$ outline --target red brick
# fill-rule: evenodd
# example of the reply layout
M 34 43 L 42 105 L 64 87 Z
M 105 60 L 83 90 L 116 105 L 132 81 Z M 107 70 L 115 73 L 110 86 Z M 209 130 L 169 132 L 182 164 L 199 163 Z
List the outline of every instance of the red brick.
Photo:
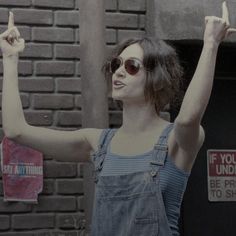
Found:
M 32 28 L 32 39 L 35 41 L 46 42 L 50 42 L 54 43 L 59 42 L 74 42 L 74 33 L 73 29 L 69 28 L 51 28 L 53 27 L 47 28 L 42 27 Z
M 65 76 L 66 75 L 70 75 L 74 74 L 74 66 L 75 68 L 74 62 L 62 61 L 46 61 L 42 62 L 36 62 L 35 65 L 35 69 L 36 75 L 61 75 Z
M 75 39 L 78 44 L 80 41 L 80 33 L 79 29 L 75 29 Z
M 84 232 L 86 231 L 82 229 L 82 230 L 65 231 L 59 230 L 43 230 L 43 232 L 41 231 L 34 235 L 35 236 L 87 236 L 88 234 Z
M 77 168 L 78 166 L 77 172 L 78 170 L 78 177 L 83 177 L 83 168 L 84 164 L 82 163 L 78 163 Z
M 59 194 L 82 194 L 83 192 L 83 179 L 75 178 L 77 179 L 72 179 L 56 180 L 56 185 L 58 195 Z
M 36 109 L 66 109 L 73 108 L 74 105 L 73 96 L 68 94 L 46 94 L 34 94 L 32 99 L 33 107 Z
M 106 29 L 105 34 L 105 39 L 106 43 L 116 43 L 116 30 L 114 29 Z M 76 42 L 80 42 L 80 33 L 79 29 L 76 29 Z
M 8 232 L 0 233 L 0 236 L 35 236 L 34 232 L 30 232 L 26 231 L 28 232 L 24 231 L 22 232 L 16 231 L 18 232 Z
M 13 215 L 12 218 L 12 228 L 15 229 L 40 229 L 53 228 L 54 226 L 54 214 L 42 214 L 36 213 L 38 214 L 25 214 Z
M 34 208 L 35 211 L 40 212 L 61 212 L 72 211 L 76 211 L 76 198 L 72 196 L 50 196 L 44 197 L 46 196 L 40 196 L 38 202 L 38 203 Z
M 44 164 L 44 177 L 49 178 L 53 178 L 72 177 L 76 177 L 77 173 L 77 167 L 76 163 L 70 163 L 51 161 L 45 161 Z
M 80 95 L 76 95 L 75 100 L 75 104 L 76 108 L 77 108 L 81 109 L 82 107 L 82 96 Z
M 80 76 L 81 74 L 80 62 L 77 62 L 76 65 L 76 75 Z
M 77 213 L 59 214 L 56 217 L 56 224 L 58 228 L 63 229 L 81 229 L 85 228 L 85 217 L 84 213 L 79 212 Z
M 145 36 L 145 31 L 135 30 L 118 30 L 118 42 L 122 41 L 128 38 L 140 38 Z
M 57 125 L 62 126 L 74 126 L 78 127 L 82 125 L 82 113 L 79 111 L 60 111 L 58 112 L 57 113 Z
M 83 211 L 85 210 L 85 205 L 84 196 L 79 196 L 77 199 L 78 210 Z
M 0 226 L 0 230 L 6 230 L 10 228 L 10 217 L 6 215 L 0 215 L 0 222 L 1 222 Z
M 53 8 L 53 9 L 57 8 L 70 9 L 74 8 L 74 0 L 33 0 L 32 4 L 37 7 Z
M 119 10 L 124 11 L 134 11 L 145 12 L 146 8 L 146 1 L 140 0 L 118 0 Z
M 79 59 L 80 57 L 80 49 L 79 45 L 57 45 L 59 44 L 55 45 L 55 58 L 58 59 L 64 59 L 62 58 L 69 59 Z
M 33 66 L 32 61 L 26 61 L 20 60 L 19 63 L 18 70 L 18 74 L 21 75 L 31 75 L 33 71 L 33 67 L 31 66 Z
M 28 212 L 32 210 L 32 206 L 31 205 L 20 202 L 4 202 L 3 199 L 4 198 L 0 198 L 0 211 L 1 213 L 5 213 L 22 212 Z
M 56 91 L 59 92 L 63 92 L 76 93 L 81 92 L 81 79 L 79 78 L 56 78 L 55 83 L 56 81 Z
M 18 6 L 23 7 L 30 6 L 31 4 L 31 0 L 1 0 L 0 2 L 0 6 L 7 6 L 5 7 L 14 6 Z
M 106 26 L 120 28 L 118 27 L 131 28 L 137 28 L 138 26 L 138 15 L 134 14 L 120 13 L 106 13 Z
M 79 26 L 79 12 L 77 11 L 56 11 L 55 16 L 55 24 L 58 26 Z
M 26 23 L 24 24 L 43 25 L 52 25 L 53 21 L 53 15 L 52 11 L 48 10 L 44 10 L 28 9 L 13 9 L 14 16 L 15 22 L 17 22 L 19 24 Z
M 105 9 L 108 10 L 116 10 L 117 8 L 117 0 L 105 0 Z
M 32 77 L 28 78 L 28 77 L 26 78 L 19 78 L 19 87 L 20 91 L 29 92 L 53 92 L 54 90 L 54 79 L 50 77 Z
M 25 49 L 24 50 L 21 54 L 21 57 L 36 58 L 52 58 L 52 45 L 50 44 L 37 44 L 29 43 L 25 45 Z
M 27 43 L 27 41 L 31 40 L 31 28 L 27 26 L 17 26 L 18 29 L 20 33 L 20 35 Z
M 27 122 L 31 125 L 44 126 L 48 126 L 52 125 L 53 121 L 53 115 L 51 111 L 25 111 L 25 118 Z
M 75 9 L 78 10 L 79 10 L 79 6 L 80 2 L 79 1 L 81 0 L 76 0 L 75 3 Z

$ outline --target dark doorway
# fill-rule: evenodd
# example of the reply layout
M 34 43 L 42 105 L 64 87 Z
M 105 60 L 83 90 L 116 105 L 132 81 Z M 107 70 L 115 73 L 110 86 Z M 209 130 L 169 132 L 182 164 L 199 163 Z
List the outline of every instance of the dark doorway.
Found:
M 236 202 L 209 202 L 207 188 L 207 149 L 236 149 L 236 62 L 236 50 L 234 44 L 224 44 L 219 49 L 216 68 L 215 79 L 211 98 L 202 122 L 205 132 L 205 142 L 200 151 L 192 171 L 184 198 L 180 223 L 181 233 L 182 236 L 220 236 L 224 235 L 231 236 L 235 236 L 235 232 Z M 201 42 L 174 42 L 186 71 L 186 85 L 190 82 L 199 58 L 202 46 Z M 177 111 L 172 111 L 172 120 L 176 117 Z

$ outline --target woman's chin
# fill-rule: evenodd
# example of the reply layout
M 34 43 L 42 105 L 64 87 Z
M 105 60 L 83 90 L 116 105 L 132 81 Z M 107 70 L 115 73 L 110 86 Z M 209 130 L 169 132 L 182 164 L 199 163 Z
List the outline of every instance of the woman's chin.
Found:
M 112 94 L 112 98 L 115 100 L 123 100 L 124 96 L 123 94 L 122 96 L 122 94 L 115 91 L 113 91 Z
M 112 96 L 113 100 L 122 101 L 123 100 L 121 96 L 113 95 Z
M 115 91 L 112 91 L 112 98 L 115 100 L 120 101 L 124 103 L 128 102 L 128 103 L 132 102 L 137 103 L 138 101 L 138 103 L 142 102 L 140 103 L 145 103 L 146 100 L 145 99 L 144 95 L 142 96 L 135 96 L 132 94 L 134 96 L 131 96 L 131 94 L 123 93 Z

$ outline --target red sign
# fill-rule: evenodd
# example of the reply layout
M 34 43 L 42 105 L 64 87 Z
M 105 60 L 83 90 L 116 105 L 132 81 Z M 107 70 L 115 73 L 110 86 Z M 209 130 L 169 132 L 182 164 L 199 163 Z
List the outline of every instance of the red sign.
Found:
M 9 201 L 18 201 L 37 202 L 37 198 L 38 194 L 42 191 L 43 183 L 43 158 L 42 153 L 32 149 L 25 146 L 20 145 L 10 140 L 5 137 L 2 142 L 2 157 L 1 161 L 4 196 L 4 200 Z
M 219 151 L 211 150 L 213 151 L 208 151 L 209 159 L 209 176 L 236 176 L 236 151 Z
M 236 201 L 236 150 L 208 150 L 207 154 L 208 172 L 208 197 L 210 201 Z

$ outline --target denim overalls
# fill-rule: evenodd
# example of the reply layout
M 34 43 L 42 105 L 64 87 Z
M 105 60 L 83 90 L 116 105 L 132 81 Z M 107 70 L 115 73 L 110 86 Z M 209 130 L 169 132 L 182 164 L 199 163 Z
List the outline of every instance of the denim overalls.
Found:
M 137 172 L 130 174 L 114 176 L 101 176 L 100 174 L 106 154 L 107 147 L 116 131 L 113 129 L 107 129 L 103 131 L 99 148 L 97 152 L 93 154 L 93 159 L 95 166 L 95 184 L 96 182 L 95 192 L 94 207 L 92 223 L 91 236 L 171 236 L 172 234 L 168 222 L 160 188 L 159 179 L 159 172 L 165 163 L 165 161 L 167 154 L 167 141 L 168 135 L 174 124 L 170 124 L 165 128 L 160 137 L 152 152 L 152 160 L 150 163 L 150 171 L 144 172 Z

